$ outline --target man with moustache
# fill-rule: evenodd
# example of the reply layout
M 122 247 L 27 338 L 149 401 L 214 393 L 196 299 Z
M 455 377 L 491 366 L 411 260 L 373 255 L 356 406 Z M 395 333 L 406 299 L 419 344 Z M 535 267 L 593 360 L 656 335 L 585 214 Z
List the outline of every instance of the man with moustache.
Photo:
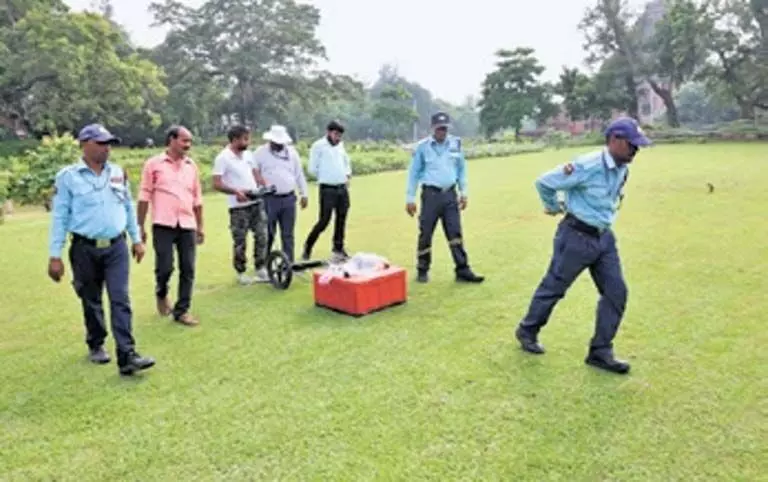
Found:
M 268 239 L 267 220 L 263 199 L 252 200 L 247 197 L 247 193 L 258 189 L 257 179 L 264 184 L 255 172 L 247 149 L 250 142 L 250 129 L 241 125 L 235 125 L 228 130 L 229 145 L 223 149 L 215 159 L 212 172 L 214 189 L 228 195 L 230 229 L 233 240 L 233 264 L 239 284 L 247 285 L 256 282 L 267 282 L 268 278 L 265 267 L 268 249 L 267 244 Z M 255 278 L 246 275 L 247 257 L 247 235 L 249 231 L 253 233 L 254 241 L 254 254 Z
M 187 154 L 192 145 L 192 133 L 182 126 L 173 126 L 166 133 L 166 151 L 147 160 L 143 168 L 138 207 L 138 222 L 142 238 L 146 240 L 145 220 L 151 203 L 153 244 L 155 255 L 156 298 L 158 311 L 161 316 L 173 316 L 174 321 L 187 326 L 195 326 L 199 322 L 189 313 L 195 276 L 196 247 L 204 241 L 202 190 L 198 168 Z M 172 307 L 168 297 L 168 284 L 173 271 L 174 249 L 177 253 L 180 272 L 177 303 Z
M 56 175 L 50 236 L 48 274 L 53 281 L 60 282 L 64 274 L 64 267 L 61 256 L 66 240 L 66 234 L 71 233 L 69 257 L 73 275 L 73 287 L 82 303 L 90 361 L 97 364 L 109 364 L 110 358 L 102 346 L 107 335 L 102 304 L 102 293 L 105 285 L 109 299 L 112 334 L 115 340 L 119 374 L 128 375 L 152 367 L 156 362 L 151 358 L 141 356 L 135 349 L 135 341 L 132 335 L 132 313 L 129 295 L 129 273 L 130 257 L 125 237 L 126 230 L 132 241 L 131 252 L 138 264 L 144 258 L 145 248 L 139 232 L 129 186 L 124 170 L 109 161 L 110 146 L 121 142 L 100 124 L 90 124 L 81 130 L 78 137 L 83 153 L 81 161 L 60 170 Z
M 538 333 L 546 325 L 555 306 L 580 274 L 587 268 L 601 296 L 597 307 L 595 331 L 584 363 L 610 372 L 625 374 L 631 369 L 629 363 L 615 359 L 613 351 L 613 342 L 625 311 L 628 293 L 612 228 L 628 174 L 628 167 L 640 148 L 652 144 L 633 118 L 619 118 L 611 123 L 605 131 L 605 148 L 583 156 L 572 162 L 543 174 L 535 183 L 547 215 L 566 214 L 558 225 L 554 240 L 554 249 L 548 270 L 535 291 L 527 313 L 519 324 L 515 334 L 524 351 L 534 354 L 542 354 L 546 351 L 538 341 Z M 558 191 L 565 192 L 565 201 L 561 203 L 556 196 Z

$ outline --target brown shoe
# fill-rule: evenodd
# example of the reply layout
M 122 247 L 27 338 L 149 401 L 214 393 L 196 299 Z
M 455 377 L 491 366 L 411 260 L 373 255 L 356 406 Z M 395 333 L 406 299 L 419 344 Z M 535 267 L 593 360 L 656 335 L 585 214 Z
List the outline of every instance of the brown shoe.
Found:
M 170 315 L 172 311 L 172 307 L 167 297 L 163 298 L 157 298 L 157 309 L 160 316 L 166 317 Z
M 195 326 L 199 324 L 198 320 L 194 319 L 189 313 L 186 313 L 175 319 L 176 322 L 187 326 Z

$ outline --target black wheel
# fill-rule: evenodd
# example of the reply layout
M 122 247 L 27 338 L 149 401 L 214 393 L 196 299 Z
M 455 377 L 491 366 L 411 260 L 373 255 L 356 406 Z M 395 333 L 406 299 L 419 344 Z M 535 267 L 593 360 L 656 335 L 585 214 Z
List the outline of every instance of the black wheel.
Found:
M 284 290 L 290 286 L 293 274 L 293 267 L 287 256 L 281 251 L 273 251 L 268 255 L 267 262 L 267 271 L 270 282 L 276 288 Z

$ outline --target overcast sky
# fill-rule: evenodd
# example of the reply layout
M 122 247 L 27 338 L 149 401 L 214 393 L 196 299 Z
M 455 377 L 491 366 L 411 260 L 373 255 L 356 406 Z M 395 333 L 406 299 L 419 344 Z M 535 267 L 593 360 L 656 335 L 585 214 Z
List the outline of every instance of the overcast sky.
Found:
M 576 27 L 584 12 L 596 0 L 479 0 L 450 2 L 446 0 L 315 0 L 311 2 L 322 11 L 318 36 L 327 49 L 329 70 L 354 75 L 366 82 L 373 82 L 382 63 L 395 63 L 403 76 L 426 87 L 436 96 L 455 103 L 461 102 L 467 95 L 477 95 L 484 77 L 494 66 L 493 54 L 496 49 L 529 46 L 535 49 L 540 60 L 547 67 L 546 79 L 555 80 L 563 65 L 580 66 L 584 58 L 583 37 Z M 147 9 L 152 0 L 113 0 L 116 20 L 126 27 L 137 44 L 151 46 L 163 41 L 164 30 L 149 27 L 153 20 Z M 64 0 L 75 9 L 90 8 L 93 0 Z M 199 6 L 205 0 L 180 0 L 188 5 Z M 643 0 L 630 0 L 633 5 L 643 5 Z

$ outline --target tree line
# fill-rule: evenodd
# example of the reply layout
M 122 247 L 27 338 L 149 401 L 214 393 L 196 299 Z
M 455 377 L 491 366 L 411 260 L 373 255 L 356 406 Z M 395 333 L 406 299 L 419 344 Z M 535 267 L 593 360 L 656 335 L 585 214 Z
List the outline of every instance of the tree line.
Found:
M 639 11 L 634 11 L 625 0 L 596 0 L 578 24 L 584 35 L 587 69 L 564 67 L 556 83 L 548 83 L 540 80 L 544 70 L 532 48 L 501 49 L 497 53 L 497 68 L 486 76 L 480 103 L 481 128 L 488 137 L 504 129 L 514 129 L 518 134 L 526 118 L 542 122 L 563 110 L 571 120 L 607 120 L 618 111 L 640 119 L 640 99 L 643 89 L 649 89 L 663 101 L 667 126 L 678 127 L 683 123 L 696 124 L 740 119 L 752 119 L 768 109 L 768 2 L 764 0 L 652 0 Z
M 103 122 L 131 143 L 159 137 L 166 126 L 180 122 L 205 139 L 220 136 L 230 122 L 264 127 L 273 122 L 284 123 L 299 139 L 320 134 L 331 116 L 345 122 L 349 139 L 409 140 L 428 131 L 430 114 L 442 109 L 452 114 L 458 135 L 471 136 L 479 132 L 490 137 L 509 129 L 519 134 L 526 124 L 540 124 L 564 110 L 570 120 L 607 120 L 617 111 L 638 117 L 640 89 L 650 89 L 663 100 L 669 126 L 752 117 L 768 107 L 768 9 L 765 0 L 654 0 L 639 12 L 632 11 L 624 0 L 596 0 L 579 24 L 589 54 L 585 69 L 564 67 L 557 82 L 542 82 L 544 69 L 532 48 L 522 46 L 497 51 L 497 67 L 484 78 L 480 99 L 469 97 L 459 106 L 436 99 L 428 89 L 401 76 L 393 66 L 383 65 L 375 83 L 368 87 L 352 77 L 322 70 L 317 66 L 327 55 L 316 34 L 321 12 L 316 7 L 291 0 L 210 0 L 194 8 L 175 0 L 161 0 L 150 5 L 155 24 L 169 29 L 163 43 L 151 49 L 135 46 L 114 16 L 110 0 L 102 0 L 94 12 L 73 12 L 60 0 L 1 0 L 0 5 L 0 135 L 12 133 L 20 127 L 38 137 L 48 133 L 74 132 L 81 124 Z
M 157 25 L 169 28 L 163 43 L 151 49 L 134 46 L 124 28 L 114 20 L 112 3 L 102 0 L 93 12 L 73 12 L 60 0 L 1 0 L 0 5 L 0 122 L 7 133 L 22 128 L 34 134 L 72 132 L 87 122 L 103 122 L 124 138 L 140 142 L 149 137 L 158 137 L 169 124 L 180 123 L 192 129 L 197 135 L 210 138 L 222 134 L 230 122 L 265 127 L 274 122 L 286 124 L 298 135 L 317 135 L 333 115 L 347 124 L 349 138 L 410 139 L 414 133 L 423 134 L 428 128 L 429 115 L 439 108 L 453 111 L 458 130 L 468 136 L 477 131 L 477 117 L 472 99 L 459 107 L 434 98 L 428 89 L 402 78 L 394 67 L 384 65 L 374 86 L 367 87 L 355 79 L 317 68 L 327 54 L 316 33 L 321 14 L 316 7 L 289 0 L 267 2 L 254 0 L 209 0 L 196 9 L 174 0 L 151 3 L 150 9 Z

